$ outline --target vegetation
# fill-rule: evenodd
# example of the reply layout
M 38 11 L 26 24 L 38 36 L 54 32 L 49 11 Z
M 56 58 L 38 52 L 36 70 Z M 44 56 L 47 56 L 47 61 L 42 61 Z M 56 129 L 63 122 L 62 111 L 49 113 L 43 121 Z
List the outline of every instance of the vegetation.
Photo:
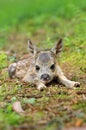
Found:
M 1 0 L 0 3 L 0 129 L 5 130 L 23 130 L 21 129 L 29 130 L 27 129 L 38 130 L 42 129 L 49 130 L 59 130 L 66 127 L 68 129 L 72 127 L 76 128 L 77 127 L 86 127 L 86 13 L 85 15 L 86 7 L 86 0 L 63 0 L 59 1 L 55 0 L 48 0 L 47 2 L 43 0 L 25 0 L 25 2 L 22 0 Z M 61 36 L 63 39 L 63 46 L 64 44 L 63 51 L 61 57 L 61 66 L 69 79 L 79 81 L 81 84 L 80 88 L 73 89 L 68 89 L 63 86 L 54 84 L 49 87 L 44 91 L 40 92 L 33 87 L 26 84 L 22 84 L 20 80 L 16 79 L 10 79 L 5 68 L 11 63 L 18 60 L 22 57 L 28 55 L 27 45 L 27 41 L 28 37 L 39 47 L 49 48 L 55 45 L 55 43 Z M 25 110 L 27 116 L 22 116 L 18 114 L 12 110 L 12 104 L 17 100 L 21 101 L 23 109 Z

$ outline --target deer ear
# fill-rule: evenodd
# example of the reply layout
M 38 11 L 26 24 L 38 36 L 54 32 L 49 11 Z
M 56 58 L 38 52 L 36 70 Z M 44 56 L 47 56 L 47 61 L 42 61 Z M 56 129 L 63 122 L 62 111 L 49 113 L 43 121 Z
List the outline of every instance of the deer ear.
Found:
M 57 42 L 55 47 L 50 50 L 55 54 L 57 54 L 61 52 L 62 50 L 62 45 L 63 47 L 62 43 L 62 39 L 60 38 L 58 42 Z
M 35 55 L 37 51 L 37 49 L 34 45 L 33 47 L 33 44 L 29 38 L 28 40 L 28 46 L 29 52 Z

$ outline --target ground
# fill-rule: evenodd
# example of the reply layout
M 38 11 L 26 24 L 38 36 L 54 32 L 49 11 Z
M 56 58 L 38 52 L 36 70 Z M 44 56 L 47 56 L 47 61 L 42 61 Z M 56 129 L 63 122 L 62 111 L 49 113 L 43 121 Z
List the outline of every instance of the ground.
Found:
M 0 129 L 5 130 L 59 130 L 63 129 L 72 130 L 82 130 L 86 129 L 86 23 L 85 14 L 83 13 L 82 15 L 78 15 L 71 20 L 65 19 L 55 16 L 49 17 L 51 16 L 44 15 L 30 19 L 28 19 L 17 25 L 11 28 L 11 30 L 8 29 L 2 32 L 0 35 L 2 42 L 3 43 L 0 50 L 0 87 Z M 74 80 L 80 82 L 81 86 L 77 88 L 73 89 L 69 89 L 61 85 L 55 84 L 50 85 L 46 90 L 42 91 L 37 90 L 34 86 L 31 86 L 27 84 L 22 84 L 21 80 L 15 79 L 10 79 L 6 70 L 10 63 L 17 61 L 23 57 L 27 57 L 28 53 L 27 41 L 28 37 L 32 39 L 33 43 L 42 48 L 48 48 L 53 47 L 59 38 L 62 37 L 63 39 L 63 51 L 60 60 L 60 64 L 65 74 L 70 80 Z M 25 116 L 16 114 L 12 109 L 12 104 L 16 101 L 20 101 L 24 110 L 26 114 Z

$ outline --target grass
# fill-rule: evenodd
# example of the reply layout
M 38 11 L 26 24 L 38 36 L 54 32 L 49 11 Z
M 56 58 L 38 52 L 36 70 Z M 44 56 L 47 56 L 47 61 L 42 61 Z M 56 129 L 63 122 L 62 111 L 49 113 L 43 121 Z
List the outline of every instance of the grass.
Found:
M 86 104 L 86 92 L 85 94 L 86 88 L 86 58 L 86 16 L 85 12 L 86 8 L 86 1 L 84 0 L 82 1 L 78 0 L 78 2 L 73 0 L 70 1 L 66 0 L 58 1 L 54 0 L 54 1 L 51 0 L 47 2 L 45 1 L 41 1 L 35 0 L 31 1 L 26 0 L 25 3 L 21 0 L 21 7 L 20 4 L 20 0 L 13 1 L 9 0 L 8 1 L 2 0 L 4 1 L 0 1 L 0 29 L 1 27 L 0 34 L 0 92 L 0 129 L 5 130 L 12 130 L 17 129 L 21 130 L 25 128 L 26 130 L 29 129 L 37 130 L 42 129 L 49 130 L 56 129 L 60 129 L 66 127 L 77 127 L 77 121 L 82 123 L 78 123 L 78 127 L 82 126 L 86 126 L 86 112 L 85 108 Z M 59 38 L 59 37 L 63 37 L 63 45 L 64 45 L 60 64 L 68 78 L 81 82 L 81 87 L 74 90 L 71 90 L 64 87 L 55 86 L 53 85 L 42 92 L 40 92 L 33 87 L 26 85 L 22 85 L 20 81 L 17 79 L 10 80 L 6 71 L 4 68 L 8 66 L 11 63 L 20 59 L 24 54 L 28 53 L 27 46 L 27 39 L 29 36 L 32 40 L 38 47 L 49 48 L 53 47 Z M 21 116 L 16 113 L 12 110 L 12 103 L 18 100 L 21 101 L 23 108 L 27 114 L 27 117 Z M 34 1 L 34 5 L 33 2 Z
M 70 2 L 67 0 L 58 1 L 56 0 L 48 0 L 47 2 L 42 0 L 41 1 L 39 0 L 31 0 L 33 1 L 28 0 L 22 1 L 24 0 L 7 0 L 9 1 L 4 0 L 2 1 L 0 1 L 0 24 L 1 26 L 5 26 L 5 28 L 8 24 L 8 26 L 19 23 L 20 22 L 24 20 L 33 16 L 37 17 L 38 16 L 42 14 L 50 14 L 59 16 L 65 18 L 63 17 L 70 19 L 75 16 L 80 14 L 80 12 L 84 12 L 82 11 L 86 9 L 85 3 L 86 5 L 85 0 L 82 1 L 78 0 L 78 2 L 73 0 L 70 1 Z M 11 15 L 8 15 L 9 14 Z

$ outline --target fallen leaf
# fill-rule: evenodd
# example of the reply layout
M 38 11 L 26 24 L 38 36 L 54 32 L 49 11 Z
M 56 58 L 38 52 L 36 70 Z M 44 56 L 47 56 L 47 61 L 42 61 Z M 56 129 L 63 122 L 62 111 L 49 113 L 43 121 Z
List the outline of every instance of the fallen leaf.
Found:
M 20 101 L 15 101 L 17 102 L 14 102 L 12 107 L 15 112 L 21 115 L 23 115 L 25 112 L 22 108 Z
M 75 122 L 75 126 L 79 127 L 82 126 L 83 122 L 83 120 L 81 119 L 77 119 L 76 124 Z

